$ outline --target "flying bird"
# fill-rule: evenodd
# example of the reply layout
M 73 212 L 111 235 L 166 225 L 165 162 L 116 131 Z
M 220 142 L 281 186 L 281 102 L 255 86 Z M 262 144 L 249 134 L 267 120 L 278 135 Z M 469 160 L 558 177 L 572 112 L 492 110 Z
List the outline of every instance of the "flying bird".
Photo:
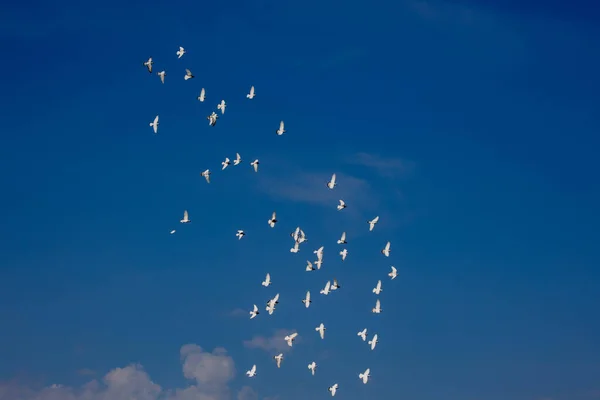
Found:
M 339 254 L 341 255 L 342 261 L 344 261 L 348 253 L 347 249 L 343 249 Z
M 363 384 L 365 384 L 367 383 L 370 376 L 370 370 L 368 367 L 364 372 L 359 374 L 359 378 L 362 379 Z
M 256 365 L 253 365 L 251 369 L 246 372 L 246 375 L 251 378 L 255 376 L 256 374 Z
M 309 364 L 308 365 L 308 369 L 311 370 L 312 375 L 314 376 L 315 374 L 316 366 L 317 368 L 316 361 L 315 363 L 314 361 Z
M 211 126 L 215 126 L 218 118 L 219 118 L 217 114 L 214 112 L 212 112 L 207 118 L 209 121 L 209 125 Z
M 277 135 L 282 135 L 286 132 L 284 124 L 284 121 L 282 120 L 279 125 L 279 129 L 276 131 Z
M 267 302 L 267 306 L 266 309 L 268 311 L 269 315 L 272 315 L 275 309 L 275 307 L 279 302 L 278 303 L 279 296 L 279 292 L 275 297 Z
M 236 158 L 234 160 L 234 165 L 239 165 L 241 161 L 241 157 L 239 153 L 236 153 Z
M 388 241 L 385 246 L 381 251 L 381 252 L 384 256 L 389 257 L 391 249 L 390 248 L 390 242 Z
M 314 264 L 317 268 L 319 270 L 321 269 L 322 263 L 323 262 L 322 258 L 318 258 L 315 262 L 314 260 Z
M 184 210 L 184 215 L 182 220 L 179 221 L 182 223 L 187 223 L 192 222 L 189 219 L 188 211 L 186 210 Z
M 158 115 L 154 118 L 153 122 L 152 122 L 148 125 L 153 128 L 154 134 L 157 134 L 159 122 L 159 117 Z
M 280 368 L 281 364 L 281 363 L 283 359 L 284 358 L 283 353 L 281 353 L 273 357 L 275 359 L 277 366 L 277 368 Z
M 357 336 L 361 337 L 363 341 L 366 341 L 367 333 L 367 328 L 366 328 L 361 331 L 357 333 Z
M 391 272 L 387 274 L 389 275 L 387 276 L 390 276 L 392 280 L 396 278 L 397 276 L 397 269 L 393 266 L 391 266 Z
M 150 58 L 145 62 L 144 61 L 143 65 L 146 66 L 149 73 L 152 73 L 152 66 L 154 62 L 153 61 L 152 57 L 148 57 Z
M 332 282 L 328 281 L 327 282 L 324 288 L 320 292 L 321 294 L 328 295 L 330 293 L 331 283 Z
M 251 86 L 250 91 L 246 96 L 248 99 L 253 99 L 255 96 L 255 90 L 254 86 Z
M 249 312 L 250 316 L 250 319 L 252 319 L 256 317 L 259 313 L 258 308 L 255 304 L 253 307 L 253 310 Z
M 340 199 L 339 202 L 339 204 L 337 206 L 337 210 L 340 211 L 344 209 L 345 207 L 346 209 L 346 205 L 344 201 Z
M 338 239 L 337 243 L 340 244 L 347 244 L 346 237 L 346 232 L 343 232 L 340 238 L 341 239 Z
M 375 334 L 374 335 L 370 341 L 367 343 L 371 346 L 371 350 L 374 350 L 378 341 L 378 336 L 379 335 Z
M 369 231 L 373 231 L 373 230 L 375 226 L 379 220 L 379 216 L 374 217 L 376 218 L 366 222 L 369 224 Z
M 309 261 L 307 260 L 306 272 L 307 271 L 313 271 L 316 269 L 312 266 L 314 265 Z
M 323 258 L 324 246 L 321 246 L 321 247 L 314 251 L 312 252 L 318 257 L 316 258 L 321 259 Z
M 332 397 L 335 396 L 336 393 L 338 388 L 338 384 L 336 382 L 335 384 L 329 387 L 328 390 L 331 394 Z
M 158 72 L 157 75 L 159 76 L 162 83 L 163 85 L 165 82 L 166 71 L 163 70 L 163 71 Z
M 227 156 L 224 161 L 220 164 L 222 164 L 222 170 L 226 169 L 230 164 L 230 160 Z
M 261 283 L 262 285 L 262 286 L 266 287 L 270 286 L 272 282 L 271 283 L 271 278 L 269 273 L 267 273 L 266 276 L 265 280 Z
M 305 297 L 302 301 L 305 305 L 306 308 L 309 308 L 310 304 L 312 303 L 311 298 L 310 291 L 307 291 Z
M 382 284 L 381 280 L 378 280 L 376 287 L 371 291 L 377 295 L 379 295 L 382 290 L 381 286 Z
M 177 230 L 172 230 L 171 229 L 170 234 L 174 234 L 176 231 Z
M 180 58 L 185 54 L 185 50 L 184 48 L 180 46 L 178 51 L 176 53 L 178 57 L 179 58 Z
M 319 333 L 319 334 L 322 340 L 323 338 L 324 340 L 325 332 L 326 329 L 323 323 L 319 323 L 321 324 L 314 329 Z
M 338 289 L 339 287 L 340 289 L 340 284 L 339 286 L 337 279 L 335 278 L 334 277 L 333 282 L 330 289 L 333 291 Z
M 205 88 L 202 88 L 198 97 L 197 98 L 200 102 L 204 102 L 205 98 Z
M 245 236 L 245 232 L 242 230 L 237 230 L 236 237 L 238 237 L 239 240 L 241 240 L 241 238 Z
M 223 115 L 225 112 L 226 107 L 226 103 L 225 100 L 222 100 L 217 106 L 218 109 L 222 111 L 221 112 Z
M 254 161 L 250 163 L 253 167 L 255 172 L 258 172 L 259 161 L 260 160 L 256 159 Z
M 207 169 L 201 173 L 201 177 L 202 176 L 206 179 L 207 183 L 210 183 L 210 177 L 211 173 L 209 169 Z
M 326 184 L 329 189 L 332 189 L 337 185 L 336 180 L 336 174 L 334 173 L 331 178 L 329 182 Z
M 184 77 L 185 80 L 188 80 L 194 78 L 194 76 L 190 70 L 188 69 L 186 69 L 186 73 Z
M 382 310 L 380 306 L 380 300 L 378 299 L 377 298 L 376 303 L 375 307 L 372 310 L 372 312 L 377 314 L 381 313 Z
M 289 347 L 292 347 L 294 341 L 298 335 L 298 333 L 296 332 L 293 333 L 284 337 L 284 339 L 287 343 Z
M 273 212 L 271 217 L 268 221 L 268 223 L 271 228 L 274 228 L 275 225 L 278 221 L 276 217 L 276 212 Z

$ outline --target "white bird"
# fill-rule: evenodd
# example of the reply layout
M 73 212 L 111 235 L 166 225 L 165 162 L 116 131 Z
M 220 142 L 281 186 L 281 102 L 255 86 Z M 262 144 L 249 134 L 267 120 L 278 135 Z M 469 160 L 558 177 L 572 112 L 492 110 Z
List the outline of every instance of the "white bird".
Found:
M 307 260 L 306 272 L 307 271 L 313 271 L 316 269 L 312 266 L 314 265 L 309 261 Z
M 322 265 L 323 261 L 322 259 L 316 259 L 318 260 L 314 261 L 314 265 L 316 266 L 318 270 L 320 270 Z
M 339 386 L 336 382 L 335 384 L 329 387 L 328 390 L 331 394 L 332 397 L 335 396 L 336 393 Z
M 301 301 L 305 304 L 306 309 L 307 307 L 308 309 L 311 303 L 312 303 L 311 298 L 310 291 L 307 291 L 305 297 L 306 298 Z
M 200 92 L 200 94 L 197 98 L 200 102 L 204 102 L 205 98 L 205 88 L 202 88 Z
M 298 335 L 298 333 L 296 332 L 293 333 L 284 337 L 284 340 L 287 342 L 288 346 L 292 347 L 294 341 Z
M 158 115 L 154 118 L 153 122 L 152 122 L 148 125 L 153 128 L 154 133 L 157 134 L 159 122 L 159 117 Z
M 254 161 L 250 163 L 253 167 L 255 172 L 258 172 L 259 161 L 260 160 L 256 159 Z
M 253 365 L 251 369 L 246 372 L 246 375 L 251 378 L 255 376 L 256 374 L 256 365 Z
M 381 285 L 382 287 L 382 283 L 381 280 L 378 280 L 376 287 L 371 291 L 377 295 L 379 295 L 382 290 Z
M 316 330 L 320 335 L 321 339 L 324 339 L 325 333 L 326 328 L 325 327 L 323 323 L 319 323 L 321 324 L 315 328 L 315 332 Z
M 184 77 L 184 80 L 188 80 L 194 78 L 194 76 L 190 70 L 188 69 L 186 69 L 186 73 Z
M 267 273 L 266 276 L 265 280 L 261 283 L 262 285 L 262 286 L 266 287 L 270 286 L 272 282 L 271 283 L 271 278 L 269 273 Z
M 218 109 L 222 111 L 221 112 L 223 115 L 225 112 L 226 107 L 226 103 L 225 100 L 222 100 L 217 106 Z
M 174 234 L 176 231 L 177 230 L 172 230 L 171 229 L 170 234 Z
M 324 288 L 320 292 L 321 294 L 328 295 L 330 293 L 331 283 L 332 282 L 328 281 L 327 282 Z
M 276 131 L 277 135 L 282 135 L 286 132 L 284 124 L 284 121 L 282 120 L 279 125 L 279 129 Z
M 379 335 L 375 334 L 374 335 L 370 341 L 367 343 L 371 346 L 371 350 L 374 350 L 375 347 L 378 342 L 378 336 Z
M 160 78 L 163 85 L 165 81 L 166 71 L 164 71 L 164 70 L 157 73 L 157 74 Z
M 299 242 L 296 241 L 294 244 L 294 245 L 290 250 L 290 252 L 295 253 L 297 253 L 299 250 Z
M 314 361 L 309 364 L 308 365 L 308 369 L 311 370 L 312 375 L 314 376 L 315 374 L 316 366 L 317 368 L 316 361 L 315 363 Z
M 362 379 L 363 384 L 365 384 L 367 383 L 370 376 L 370 370 L 368 367 L 364 372 L 359 374 L 359 378 Z
M 337 210 L 340 211 L 347 207 L 344 201 L 340 199 L 339 201 L 339 205 L 337 205 Z
M 207 169 L 201 173 L 201 177 L 202 176 L 206 179 L 207 183 L 210 183 L 210 177 L 211 173 L 209 169 Z
M 375 307 L 372 310 L 372 312 L 377 314 L 381 313 L 382 310 L 380 304 L 380 300 L 378 299 L 377 298 L 376 303 Z
M 220 164 L 222 164 L 222 170 L 226 169 L 230 164 L 230 160 L 227 156 L 224 161 Z
M 361 331 L 357 333 L 357 336 L 361 337 L 363 341 L 366 341 L 367 333 L 367 328 L 366 328 Z
M 184 210 L 184 215 L 182 220 L 179 221 L 182 223 L 187 223 L 191 222 L 189 218 L 189 215 L 187 210 Z
M 268 223 L 271 228 L 274 228 L 275 225 L 278 221 L 276 217 L 276 212 L 273 212 L 271 217 L 268 221 Z
M 241 161 L 241 157 L 239 153 L 236 153 L 236 158 L 234 160 L 234 165 L 239 165 Z
M 335 172 L 332 176 L 330 181 L 328 182 L 327 183 L 327 187 L 330 189 L 332 189 L 337 185 L 336 180 L 336 175 Z
M 338 239 L 337 243 L 340 244 L 347 244 L 346 237 L 346 232 L 343 232 L 340 239 Z
M 338 289 L 339 287 L 340 289 L 340 284 L 339 286 L 337 279 L 335 278 L 334 277 L 333 282 L 330 289 L 333 291 Z
M 381 251 L 381 252 L 384 256 L 389 257 L 391 249 L 390 250 L 390 245 L 391 245 L 389 241 L 388 241 L 385 246 Z
M 267 311 L 269 315 L 272 315 L 275 309 L 275 306 L 270 304 L 268 304 L 266 308 L 266 312 Z
M 369 230 L 372 231 L 377 223 L 379 219 L 379 216 L 374 217 L 376 218 L 366 222 L 369 224 Z
M 387 276 L 390 276 L 392 280 L 396 278 L 397 276 L 397 269 L 393 266 L 391 266 L 391 272 L 387 274 L 389 275 Z
M 245 236 L 245 232 L 242 230 L 237 230 L 236 237 L 238 237 L 239 240 L 241 240 L 241 238 Z
M 267 303 L 266 311 L 267 310 L 270 316 L 271 315 L 272 315 L 275 309 L 275 307 L 279 302 L 278 303 L 279 296 L 279 292 L 274 298 L 269 300 Z
M 277 368 L 280 368 L 281 364 L 281 363 L 283 359 L 284 358 L 283 353 L 281 353 L 273 357 L 275 359 L 277 366 Z
M 321 247 L 314 251 L 312 252 L 318 257 L 316 258 L 321 259 L 323 258 L 324 246 L 321 246 Z
M 142 64 L 147 67 L 149 73 L 153 72 L 152 71 L 153 60 L 152 57 L 148 57 L 150 58 L 145 62 Z
M 348 253 L 347 249 L 343 249 L 339 254 L 341 255 L 342 259 L 342 261 L 344 261 Z
M 209 121 L 209 125 L 211 126 L 215 126 L 218 118 L 219 118 L 217 114 L 214 112 L 212 112 L 207 118 Z
M 251 86 L 250 91 L 246 96 L 248 99 L 253 99 L 255 96 L 255 90 L 254 86 Z
M 252 319 L 256 317 L 259 313 L 258 308 L 255 304 L 253 307 L 253 310 L 249 312 L 250 316 L 250 319 Z
M 185 50 L 184 48 L 180 46 L 178 51 L 176 53 L 178 57 L 179 58 L 180 58 L 185 54 Z

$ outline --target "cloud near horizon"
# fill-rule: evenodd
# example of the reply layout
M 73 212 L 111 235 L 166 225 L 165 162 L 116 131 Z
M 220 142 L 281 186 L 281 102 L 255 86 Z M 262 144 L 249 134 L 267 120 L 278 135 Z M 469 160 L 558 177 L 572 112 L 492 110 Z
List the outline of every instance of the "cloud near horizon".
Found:
M 101 382 L 93 380 L 77 388 L 55 384 L 38 390 L 11 382 L 0 382 L 0 400 L 230 400 L 234 399 L 229 383 L 235 375 L 235 368 L 233 359 L 229 356 L 224 348 L 216 348 L 211 352 L 206 351 L 196 344 L 188 344 L 181 347 L 180 353 L 183 373 L 186 378 L 192 380 L 192 384 L 184 388 L 172 389 L 165 389 L 153 382 L 140 364 L 132 364 L 122 368 L 116 368 L 108 372 Z M 259 397 L 250 387 L 244 386 L 235 397 L 239 400 L 255 400 Z

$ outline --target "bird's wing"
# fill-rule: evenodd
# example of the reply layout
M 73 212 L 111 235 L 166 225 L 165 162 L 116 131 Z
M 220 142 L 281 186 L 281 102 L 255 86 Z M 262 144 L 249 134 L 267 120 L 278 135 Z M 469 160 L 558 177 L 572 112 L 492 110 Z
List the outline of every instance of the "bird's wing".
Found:
M 253 163 L 253 167 L 256 173 L 258 170 L 258 163 Z
M 187 220 L 189 218 L 188 211 L 186 210 L 184 210 L 184 218 L 182 219 Z
M 190 70 L 188 69 L 186 69 L 186 75 L 187 75 L 191 76 L 192 74 Z
M 272 215 L 272 219 L 275 220 L 276 218 L 276 212 L 273 212 Z
M 306 296 L 306 300 L 309 301 L 310 301 L 311 294 L 310 296 L 310 291 L 307 291 Z

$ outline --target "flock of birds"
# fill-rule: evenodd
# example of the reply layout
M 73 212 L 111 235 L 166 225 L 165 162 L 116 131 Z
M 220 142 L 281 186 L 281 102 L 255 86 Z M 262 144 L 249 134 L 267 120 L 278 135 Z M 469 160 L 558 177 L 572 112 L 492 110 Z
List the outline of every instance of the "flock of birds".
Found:
M 301 244 L 307 241 L 306 233 L 298 226 L 290 235 L 294 242 L 291 253 L 299 253 Z M 309 272 L 321 269 L 323 263 L 324 245 L 313 251 L 316 256 L 316 260 L 312 262 L 308 260 L 305 270 Z M 367 341 L 367 328 L 357 332 L 357 336 L 369 345 L 371 350 L 374 350 L 379 340 L 377 332 Z M 327 282 L 319 294 L 326 295 L 341 288 L 336 278 Z M 279 292 L 274 297 L 267 301 L 265 309 L 270 316 L 274 313 L 279 302 Z M 358 374 L 359 379 L 366 385 L 371 375 L 371 368 L 367 368 L 362 372 Z M 284 339 L 288 346 L 292 347 L 298 336 L 298 331 L 285 336 Z M 333 190 L 338 184 L 335 172 L 326 184 L 328 190 Z M 219 115 L 214 111 L 207 117 L 210 126 L 215 126 Z M 389 240 L 380 251 L 385 257 L 389 257 L 391 252 L 391 244 Z M 315 330 L 324 341 L 326 328 L 322 321 Z M 280 368 L 284 359 L 283 352 L 273 356 L 277 368 Z M 373 231 L 379 220 L 379 215 L 366 222 L 369 226 L 369 231 Z M 378 297 L 371 312 L 378 315 L 383 311 Z M 255 304 L 249 313 L 250 319 L 254 319 L 260 314 L 259 307 Z M 276 212 L 273 212 L 267 223 L 273 229 L 278 221 Z M 307 291 L 302 301 L 308 309 L 312 303 L 310 291 Z M 339 383 L 334 383 L 327 388 L 331 396 L 335 396 L 339 388 Z M 155 134 L 158 134 L 159 118 L 158 114 L 150 124 Z M 245 374 L 250 378 L 257 376 L 257 367 L 255 363 Z M 376 285 L 371 291 L 378 296 L 382 291 L 382 281 L 378 280 Z M 286 133 L 284 121 L 280 121 L 276 134 L 280 136 Z M 184 210 L 183 218 L 179 222 L 186 225 L 191 222 L 188 211 Z M 154 61 L 152 57 L 142 64 L 152 73 Z M 312 361 L 307 366 L 310 372 L 314 377 L 317 367 L 316 361 Z M 336 243 L 343 246 L 347 244 L 346 232 L 343 232 Z M 268 287 L 272 285 L 271 276 L 268 272 L 261 286 Z M 225 114 L 226 104 L 225 100 L 221 100 L 217 107 L 221 114 Z M 211 169 L 207 169 L 200 174 L 210 184 Z M 200 102 L 204 102 L 206 98 L 206 90 L 202 88 L 197 98 Z M 393 265 L 388 275 L 393 281 L 397 276 L 397 269 Z M 227 156 L 222 163 L 222 170 L 226 169 L 232 162 Z M 242 162 L 241 155 L 237 153 L 232 165 L 237 166 Z M 347 207 L 346 203 L 340 199 L 336 210 L 341 211 Z M 194 76 L 190 70 L 186 69 L 184 80 L 194 79 Z M 246 97 L 253 100 L 256 94 L 253 85 Z M 343 262 L 349 253 L 344 247 L 339 253 Z M 165 83 L 166 72 L 163 70 L 157 73 L 162 83 Z M 258 172 L 259 160 L 256 159 L 250 163 L 256 173 Z M 182 46 L 176 53 L 179 59 L 187 52 Z M 247 234 L 242 230 L 237 230 L 236 237 L 240 240 Z M 173 230 L 169 233 L 174 234 L 177 230 Z

